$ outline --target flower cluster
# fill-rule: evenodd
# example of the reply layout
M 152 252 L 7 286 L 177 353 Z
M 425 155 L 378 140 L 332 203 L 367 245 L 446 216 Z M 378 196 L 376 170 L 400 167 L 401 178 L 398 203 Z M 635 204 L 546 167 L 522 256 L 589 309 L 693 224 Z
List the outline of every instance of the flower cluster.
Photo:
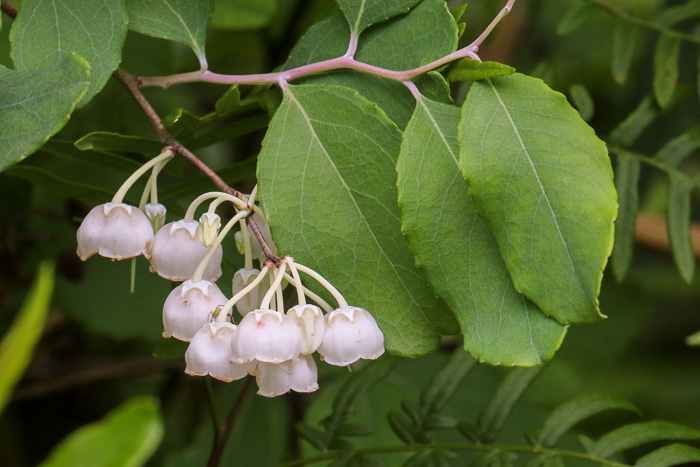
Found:
M 172 337 L 189 343 L 185 356 L 187 374 L 201 376 L 208 375 L 223 381 L 238 380 L 250 374 L 256 377 L 260 395 L 272 397 L 291 391 L 310 392 L 317 389 L 317 367 L 312 354 L 317 351 L 322 360 L 332 365 L 347 366 L 361 359 L 375 359 L 384 353 L 384 337 L 372 315 L 362 308 L 349 306 L 338 290 L 313 269 L 297 263 L 289 256 L 273 261 L 266 257 L 259 241 L 252 242 L 246 219 L 250 214 L 254 217 L 268 247 L 276 251 L 266 224 L 255 207 L 255 189 L 247 199 L 217 192 L 203 194 L 192 202 L 183 219 L 164 225 L 165 208 L 157 202 L 156 174 L 172 155 L 168 150 L 138 170 L 124 183 L 111 202 L 92 209 L 77 231 L 78 254 L 83 261 L 95 254 L 119 260 L 143 254 L 150 262 L 150 270 L 171 281 L 183 282 L 168 295 L 163 308 L 164 337 Z M 241 228 L 236 234 L 236 242 L 245 257 L 245 267 L 235 272 L 232 283 L 232 298 L 228 299 L 215 283 L 221 275 L 222 241 L 237 223 Z M 141 209 L 122 203 L 123 197 L 134 181 L 152 167 L 152 174 L 141 201 Z M 300 272 L 315 280 L 329 292 L 338 304 L 336 310 L 302 284 Z M 213 212 L 221 202 L 232 202 L 238 213 L 222 228 L 220 217 Z M 284 311 L 283 280 L 296 288 L 298 304 Z M 206 200 L 212 200 L 208 210 L 196 221 L 193 216 L 198 206 Z M 253 257 L 260 262 L 261 269 L 253 269 Z M 235 306 L 241 319 L 237 323 L 232 311 Z M 306 303 L 307 296 L 318 305 Z M 145 202 L 150 193 L 151 203 Z

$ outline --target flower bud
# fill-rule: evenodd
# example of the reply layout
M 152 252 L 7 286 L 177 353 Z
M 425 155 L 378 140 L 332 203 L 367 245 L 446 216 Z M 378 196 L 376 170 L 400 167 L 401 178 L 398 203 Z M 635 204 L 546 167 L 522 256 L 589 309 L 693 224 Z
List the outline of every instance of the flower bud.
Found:
M 201 227 L 198 222 L 181 220 L 164 225 L 155 235 L 151 248 L 151 271 L 156 272 L 162 277 L 174 281 L 184 281 L 192 278 L 199 264 L 208 251 L 199 238 L 198 231 Z M 216 281 L 221 275 L 222 248 L 219 246 L 206 268 L 203 275 L 203 280 Z
M 171 291 L 165 302 L 163 310 L 164 337 L 173 337 L 180 340 L 189 341 L 202 326 L 210 321 L 212 313 L 219 307 L 225 305 L 227 299 L 215 284 L 207 281 L 194 282 L 187 280 Z
M 302 332 L 302 354 L 307 355 L 312 353 L 318 349 L 323 339 L 325 325 L 324 316 L 320 308 L 314 305 L 307 305 L 297 305 L 291 308 L 287 312 L 288 318 L 298 325 Z
M 238 331 L 234 336 L 231 342 L 232 350 L 232 360 L 236 363 L 243 363 L 255 360 L 268 363 L 279 363 L 299 356 L 302 346 L 302 334 L 298 326 L 281 313 L 273 310 L 256 310 L 244 316 L 238 327 Z
M 166 209 L 164 205 L 160 204 L 151 204 L 149 203 L 145 205 L 145 214 L 151 223 L 154 232 L 156 232 L 164 225 L 164 221 L 166 216 Z
M 84 261 L 96 253 L 102 256 L 119 260 L 134 257 L 142 254 L 149 259 L 149 250 L 154 239 L 152 227 L 146 215 L 136 207 L 121 203 L 107 203 L 95 207 L 90 211 L 81 224 L 77 232 L 77 255 Z
M 196 333 L 192 339 L 185 354 L 186 367 L 185 372 L 190 375 L 197 376 L 209 375 L 217 379 L 227 382 L 243 378 L 256 367 L 256 362 L 237 364 L 231 362 L 231 339 L 238 329 L 231 323 L 205 323 Z
M 258 394 L 267 397 L 273 397 L 287 393 L 290 390 L 307 393 L 312 392 L 318 389 L 317 376 L 317 367 L 313 358 L 309 355 L 302 355 L 297 358 L 284 362 L 276 364 L 270 363 L 259 363 L 256 378 L 259 389 Z
M 220 218 L 216 213 L 204 212 L 198 221 L 201 227 L 198 231 L 199 237 L 205 247 L 210 247 L 216 238 L 218 234 L 221 225 Z
M 236 302 L 236 306 L 241 316 L 244 316 L 255 309 L 259 308 L 265 291 L 258 285 L 247 294 Z M 232 289 L 233 295 L 235 295 L 242 290 L 256 279 L 261 272 L 257 269 L 240 269 L 235 272 L 232 283 Z
M 337 309 L 325 316 L 326 326 L 322 342 L 318 349 L 324 361 L 332 365 L 345 366 L 355 362 L 359 359 L 375 359 L 384 353 L 384 336 L 371 314 L 362 308 L 350 306 L 346 308 Z

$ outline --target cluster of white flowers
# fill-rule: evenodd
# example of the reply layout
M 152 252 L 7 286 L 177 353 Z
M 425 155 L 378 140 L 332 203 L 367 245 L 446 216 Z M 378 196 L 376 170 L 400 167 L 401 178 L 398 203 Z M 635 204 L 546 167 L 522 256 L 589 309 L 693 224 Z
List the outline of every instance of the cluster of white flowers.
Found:
M 372 315 L 362 308 L 349 306 L 339 291 L 317 272 L 296 262 L 288 255 L 275 264 L 266 257 L 259 242 L 251 242 L 251 234 L 244 218 L 254 215 L 267 245 L 276 250 L 267 226 L 255 208 L 255 189 L 246 200 L 218 192 L 204 194 L 193 201 L 182 220 L 164 225 L 165 207 L 157 203 L 156 177 L 161 167 L 172 155 L 168 150 L 138 170 L 124 183 L 111 202 L 92 208 L 77 231 L 78 254 L 83 261 L 95 254 L 119 260 L 144 255 L 150 262 L 152 271 L 169 280 L 183 282 L 168 295 L 163 308 L 164 336 L 190 342 L 185 357 L 187 374 L 201 376 L 209 375 L 223 381 L 234 381 L 250 374 L 256 377 L 260 395 L 271 397 L 292 391 L 309 392 L 317 389 L 317 366 L 311 354 L 318 351 L 322 360 L 333 365 L 346 366 L 360 359 L 375 359 L 384 353 L 384 337 Z M 227 299 L 215 282 L 221 276 L 222 240 L 237 223 L 242 227 L 236 236 L 238 248 L 245 256 L 245 267 L 234 274 L 231 300 Z M 135 180 L 152 168 L 151 178 L 141 200 L 142 209 L 122 203 L 123 197 Z M 307 275 L 328 290 L 338 304 L 337 310 L 303 285 L 299 272 Z M 222 229 L 219 216 L 214 213 L 218 204 L 231 201 L 238 212 Z M 284 311 L 283 279 L 296 287 L 298 304 Z M 194 214 L 199 204 L 212 199 L 209 209 L 195 222 Z M 237 324 L 232 312 L 234 305 L 241 317 Z M 260 261 L 261 269 L 253 269 L 253 257 Z M 318 305 L 306 304 L 307 296 Z M 152 203 L 145 202 L 150 193 Z

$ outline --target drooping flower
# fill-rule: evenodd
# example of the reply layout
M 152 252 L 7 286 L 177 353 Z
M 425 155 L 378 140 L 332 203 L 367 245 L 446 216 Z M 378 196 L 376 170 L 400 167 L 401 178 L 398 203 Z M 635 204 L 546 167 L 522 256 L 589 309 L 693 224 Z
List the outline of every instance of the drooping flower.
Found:
M 291 390 L 305 393 L 312 392 L 318 389 L 317 376 L 317 367 L 312 355 L 302 355 L 291 360 L 277 364 L 269 363 L 259 363 L 257 371 L 256 379 L 259 389 L 257 394 L 267 397 L 273 397 L 284 394 Z
M 217 379 L 228 382 L 242 378 L 254 370 L 257 362 L 238 364 L 231 362 L 231 338 L 235 335 L 237 328 L 234 324 L 226 322 L 222 323 L 205 323 L 196 333 L 192 339 L 185 354 L 186 367 L 185 372 L 190 375 L 197 376 L 209 375 Z
M 255 310 L 243 317 L 231 342 L 232 350 L 232 361 L 239 363 L 249 362 L 255 360 L 268 363 L 280 363 L 299 356 L 302 346 L 302 333 L 298 326 L 285 315 L 279 312 L 271 310 Z
M 297 305 L 291 308 L 287 312 L 288 318 L 298 325 L 302 332 L 302 354 L 307 355 L 316 351 L 322 342 L 324 333 L 325 326 L 324 315 L 320 308 L 314 305 L 303 304 L 305 305 Z
M 244 316 L 256 309 L 260 306 L 264 290 L 257 286 L 236 302 L 236 306 L 241 316 Z M 261 272 L 257 269 L 240 269 L 235 272 L 232 282 L 232 288 L 233 296 L 237 294 L 256 279 Z
M 151 245 L 151 270 L 158 273 L 162 277 L 174 281 L 184 281 L 192 278 L 199 264 L 208 251 L 199 238 L 198 231 L 201 227 L 198 221 L 187 221 L 182 220 L 164 225 L 156 234 Z M 204 280 L 214 281 L 221 276 L 221 270 L 222 250 L 220 245 L 216 250 L 205 270 L 203 276 Z
M 219 307 L 224 305 L 228 300 L 214 283 L 207 281 L 194 282 L 187 280 L 171 291 L 165 302 L 163 310 L 164 337 L 172 337 L 185 341 L 190 341 L 203 325 L 210 321 L 212 313 Z
M 142 254 L 149 259 L 149 250 L 154 238 L 152 227 L 150 222 L 144 213 L 136 207 L 121 203 L 106 203 L 95 207 L 90 211 L 81 224 L 77 232 L 77 255 L 84 261 L 96 253 L 102 256 L 119 260 L 134 257 Z
M 333 365 L 344 366 L 351 364 L 360 359 L 375 359 L 384 353 L 384 336 L 371 314 L 362 308 L 350 306 L 345 308 L 337 309 L 325 316 L 326 326 L 322 342 L 318 349 L 325 362 Z

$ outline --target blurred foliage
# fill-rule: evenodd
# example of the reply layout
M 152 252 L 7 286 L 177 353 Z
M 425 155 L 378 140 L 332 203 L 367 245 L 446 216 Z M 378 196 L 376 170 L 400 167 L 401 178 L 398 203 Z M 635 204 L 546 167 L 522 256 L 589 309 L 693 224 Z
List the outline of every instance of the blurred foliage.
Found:
M 680 276 L 673 257 L 691 267 L 686 253 L 634 243 L 636 210 L 668 215 L 670 178 L 679 174 L 694 179 L 695 189 L 683 192 L 689 209 L 677 215 L 696 225 L 700 222 L 697 145 L 680 162 L 645 161 L 700 122 L 698 101 L 698 15 L 692 14 L 693 0 L 520 0 L 480 50 L 480 56 L 541 78 L 572 101 L 610 148 L 617 168 L 625 157 L 643 163 L 628 169 L 635 185 L 623 187 L 632 203 L 617 248 L 627 253 L 618 259 L 618 283 L 608 264 L 599 306 L 608 319 L 593 326 L 572 328 L 559 353 L 537 376 L 512 409 L 494 436 L 498 444 L 526 445 L 525 432 L 541 426 L 556 407 L 581 394 L 602 392 L 632 401 L 647 420 L 664 419 L 700 428 L 700 348 L 686 346 L 685 338 L 700 329 L 700 278 L 688 270 Z M 135 294 L 129 294 L 129 265 L 97 258 L 82 264 L 75 255 L 75 230 L 91 205 L 107 200 L 133 167 L 144 160 L 142 152 L 130 150 L 124 138 L 93 134 L 101 131 L 156 140 L 149 123 L 126 90 L 112 78 L 90 103 L 72 115 L 67 125 L 36 154 L 0 176 L 0 335 L 7 335 L 37 272 L 47 258 L 56 264 L 55 294 L 41 339 L 29 367 L 0 418 L 0 464 L 19 467 L 39 464 L 65 439 L 51 459 L 66 457 L 70 446 L 90 436 L 113 436 L 109 430 L 125 431 L 120 417 L 136 416 L 151 437 L 145 453 L 157 446 L 162 416 L 163 438 L 148 465 L 204 465 L 213 437 L 204 381 L 184 375 L 183 349 L 159 347 L 162 302 L 171 286 L 138 267 Z M 272 465 L 316 454 L 321 446 L 347 447 L 343 433 L 349 434 L 358 449 L 427 441 L 423 423 L 439 412 L 450 419 L 432 418 L 435 427 L 470 421 L 457 429 L 430 431 L 434 443 L 463 443 L 471 436 L 479 439 L 480 413 L 499 392 L 499 384 L 518 370 L 474 364 L 432 412 L 417 402 L 426 400 L 425 389 L 460 343 L 445 339 L 440 352 L 424 358 L 372 362 L 355 366 L 352 372 L 319 365 L 321 388 L 317 393 L 267 399 L 250 394 L 245 401 L 224 454 L 223 465 Z M 154 107 L 199 146 L 198 154 L 240 190 L 249 191 L 254 184 L 255 163 L 267 117 L 278 105 L 278 92 L 265 87 L 241 89 L 241 100 L 229 106 L 217 103 L 226 90 L 220 86 L 199 83 L 144 91 Z M 333 7 L 331 0 L 217 1 L 205 43 L 210 70 L 239 74 L 265 72 L 283 64 L 305 30 Z M 165 75 L 198 69 L 197 57 L 187 45 L 128 31 L 120 66 L 142 75 Z M 169 221 L 181 216 L 192 195 L 210 183 L 181 160 L 170 164 L 160 179 L 164 197 L 170 192 Z M 696 37 L 697 41 L 663 45 L 678 61 L 678 79 L 664 83 L 655 78 L 656 68 L 674 66 L 654 60 L 661 33 L 643 25 L 629 32 L 628 23 L 601 6 Z M 559 441 L 559 447 L 581 452 L 576 433 L 595 440 L 621 425 L 642 420 L 632 411 L 610 411 L 577 423 Z M 501 8 L 501 2 L 472 1 L 463 19 L 468 23 L 461 43 L 469 43 Z M 456 460 L 446 453 L 414 462 L 459 464 L 476 460 L 484 465 L 509 465 L 509 458 L 460 451 Z M 213 382 L 213 410 L 221 421 L 244 385 Z M 13 69 L 8 36 L 13 20 L 3 13 L 0 34 L 0 64 Z M 618 460 L 632 462 L 660 445 L 656 444 L 626 449 Z M 226 254 L 223 284 L 243 261 L 230 247 Z M 628 133 L 622 136 L 621 124 L 648 98 L 650 103 Z M 338 413 L 338 397 L 359 380 L 368 381 Z M 405 452 L 378 456 L 390 466 L 409 460 L 413 454 Z M 453 98 L 460 105 L 470 83 L 451 83 Z M 616 36 L 636 38 L 633 50 L 616 48 Z M 673 22 L 669 10 L 683 7 L 692 13 Z M 628 71 L 612 65 L 612 56 L 630 61 Z M 85 162 L 78 173 L 70 163 L 76 157 Z M 417 403 L 424 418 L 410 419 Z M 140 404 L 144 413 L 125 413 Z M 133 396 L 131 405 L 111 411 Z M 368 459 L 356 458 L 356 465 L 370 465 Z M 71 145 L 87 135 L 82 148 Z

